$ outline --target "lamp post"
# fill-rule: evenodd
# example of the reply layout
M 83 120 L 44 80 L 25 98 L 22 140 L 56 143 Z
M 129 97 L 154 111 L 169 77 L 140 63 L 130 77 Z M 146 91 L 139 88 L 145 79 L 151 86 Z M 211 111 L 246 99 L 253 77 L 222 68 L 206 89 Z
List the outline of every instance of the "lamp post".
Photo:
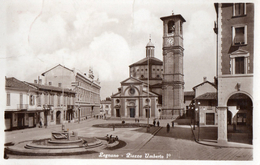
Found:
M 195 123 L 196 115 L 194 105 L 194 103 L 192 103 L 192 107 L 190 108 L 192 108 L 193 118 L 193 130 L 195 130 Z
M 200 138 L 199 134 L 200 136 L 200 102 L 198 102 L 198 142 Z
M 80 105 L 78 105 L 78 123 L 80 123 Z

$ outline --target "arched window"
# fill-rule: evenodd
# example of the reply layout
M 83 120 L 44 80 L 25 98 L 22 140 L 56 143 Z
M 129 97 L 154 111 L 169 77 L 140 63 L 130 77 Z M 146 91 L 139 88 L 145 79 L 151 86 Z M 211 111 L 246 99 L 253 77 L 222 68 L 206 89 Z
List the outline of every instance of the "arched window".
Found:
M 168 33 L 174 33 L 175 31 L 175 25 L 174 21 L 169 21 L 168 26 Z

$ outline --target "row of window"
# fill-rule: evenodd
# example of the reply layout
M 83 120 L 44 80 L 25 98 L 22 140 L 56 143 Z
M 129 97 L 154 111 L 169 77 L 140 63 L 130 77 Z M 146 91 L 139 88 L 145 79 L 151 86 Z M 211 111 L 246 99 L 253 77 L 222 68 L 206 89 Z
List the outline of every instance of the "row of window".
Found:
M 233 26 L 232 27 L 232 45 L 235 46 L 240 46 L 247 45 L 247 25 L 235 25 Z M 231 74 L 246 74 L 247 72 L 247 54 L 246 54 L 243 56 L 240 55 L 238 56 L 231 57 L 231 62 L 230 60 L 231 66 Z M 246 15 L 246 3 L 234 3 L 233 6 L 233 17 L 244 16 Z
M 154 68 L 151 70 L 156 71 L 156 68 L 155 70 Z M 141 71 L 144 71 L 145 70 L 144 69 L 141 69 Z M 157 71 L 160 71 L 160 68 L 159 70 L 158 68 Z M 135 71 L 139 71 L 139 69 L 138 69 Z M 162 72 L 164 70 L 162 69 L 161 69 Z M 147 70 L 146 68 L 145 71 L 148 71 Z
M 41 106 L 42 104 L 53 105 L 54 105 L 54 95 L 44 95 L 43 99 L 43 103 L 42 100 L 42 99 L 41 95 L 37 95 L 35 99 L 35 95 L 30 95 L 29 98 L 29 105 L 33 106 L 34 104 L 35 106 L 35 101 L 36 99 L 37 105 L 37 106 Z M 63 96 L 63 98 L 60 97 L 62 96 L 57 96 L 57 106 L 68 105 L 74 105 L 74 97 L 68 96 Z M 11 94 L 9 93 L 7 93 L 7 97 L 5 98 L 7 98 L 6 103 L 7 106 L 11 106 Z M 20 104 L 23 104 L 23 94 L 20 94 L 20 101 L 19 99 Z M 61 99 L 63 100 L 63 104 L 61 103 Z

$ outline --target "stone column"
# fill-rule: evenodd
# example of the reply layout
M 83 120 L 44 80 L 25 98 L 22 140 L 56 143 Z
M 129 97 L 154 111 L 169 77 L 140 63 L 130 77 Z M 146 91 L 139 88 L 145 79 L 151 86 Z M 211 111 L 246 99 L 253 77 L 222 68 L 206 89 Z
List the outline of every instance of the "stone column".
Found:
M 223 106 L 224 107 L 218 107 L 218 143 L 227 143 L 227 107 Z

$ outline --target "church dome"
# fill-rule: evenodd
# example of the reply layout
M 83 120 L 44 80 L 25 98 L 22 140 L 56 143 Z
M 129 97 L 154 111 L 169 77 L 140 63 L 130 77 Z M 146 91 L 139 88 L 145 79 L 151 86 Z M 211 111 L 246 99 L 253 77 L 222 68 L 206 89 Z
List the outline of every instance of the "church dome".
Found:
M 149 41 L 146 46 L 147 47 L 155 47 L 153 43 L 152 44 L 151 39 L 149 39 Z

